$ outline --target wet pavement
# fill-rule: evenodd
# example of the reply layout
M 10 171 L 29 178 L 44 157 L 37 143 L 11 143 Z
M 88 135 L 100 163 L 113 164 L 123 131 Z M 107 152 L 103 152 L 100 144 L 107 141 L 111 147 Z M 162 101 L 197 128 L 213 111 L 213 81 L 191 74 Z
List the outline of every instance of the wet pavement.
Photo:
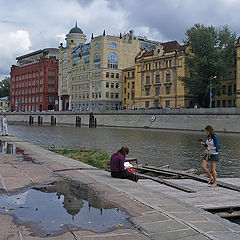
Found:
M 0 213 L 9 214 L 13 216 L 18 224 L 25 224 L 32 227 L 34 234 L 38 236 L 50 236 L 62 234 L 64 232 L 68 232 L 70 229 L 75 231 L 81 229 L 97 232 L 106 232 L 120 226 L 122 228 L 132 228 L 133 224 L 127 220 L 130 216 L 113 204 L 106 201 L 100 198 L 99 194 L 88 186 L 75 181 L 66 180 L 55 182 L 39 187 L 34 187 L 27 190 L 27 191 L 16 194 L 0 194 Z

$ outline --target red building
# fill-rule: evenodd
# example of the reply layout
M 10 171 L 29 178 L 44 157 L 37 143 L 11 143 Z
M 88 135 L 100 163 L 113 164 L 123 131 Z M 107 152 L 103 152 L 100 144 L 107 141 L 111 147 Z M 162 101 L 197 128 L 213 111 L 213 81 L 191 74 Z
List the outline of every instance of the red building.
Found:
M 17 62 L 17 66 L 12 64 L 11 71 L 11 82 L 10 99 L 11 111 L 39 111 L 56 110 L 56 106 L 58 95 L 58 58 L 59 54 L 58 49 L 54 48 L 48 48 L 36 51 L 16 58 Z

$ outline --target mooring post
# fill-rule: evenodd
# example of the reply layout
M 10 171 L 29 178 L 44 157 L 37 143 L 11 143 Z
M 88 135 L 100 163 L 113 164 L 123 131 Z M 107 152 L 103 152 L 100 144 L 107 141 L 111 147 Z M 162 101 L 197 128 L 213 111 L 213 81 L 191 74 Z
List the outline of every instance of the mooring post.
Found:
M 95 129 L 97 126 L 97 119 L 95 118 L 94 125 Z

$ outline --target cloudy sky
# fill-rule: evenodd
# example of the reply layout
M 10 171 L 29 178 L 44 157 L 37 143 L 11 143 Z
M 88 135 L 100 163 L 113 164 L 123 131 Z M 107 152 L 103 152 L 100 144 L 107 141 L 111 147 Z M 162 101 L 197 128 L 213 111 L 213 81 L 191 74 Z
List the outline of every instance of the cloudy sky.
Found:
M 102 34 L 104 28 L 107 34 L 118 34 L 134 29 L 136 34 L 146 36 L 150 39 L 162 41 L 173 40 L 178 40 L 180 43 L 185 37 L 185 30 L 196 23 L 205 23 L 203 24 L 218 26 L 227 24 L 235 32 L 240 35 L 240 0 L 135 0 L 0 0 L 0 79 L 9 74 L 11 65 L 16 63 L 16 57 L 25 54 L 29 52 L 48 47 L 58 47 L 60 42 L 64 42 L 65 36 L 74 25 L 76 20 L 86 36 L 89 40 L 93 32 L 96 35 Z

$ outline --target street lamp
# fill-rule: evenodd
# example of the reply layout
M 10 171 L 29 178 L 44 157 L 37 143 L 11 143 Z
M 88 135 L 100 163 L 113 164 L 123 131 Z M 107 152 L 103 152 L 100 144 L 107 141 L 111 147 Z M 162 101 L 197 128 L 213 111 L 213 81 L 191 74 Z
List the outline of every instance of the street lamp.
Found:
M 210 80 L 210 90 L 209 94 L 210 100 L 209 107 L 212 108 L 212 95 L 213 95 L 212 91 L 211 78 Z M 216 79 L 217 77 L 218 76 L 214 76 L 212 80 Z

